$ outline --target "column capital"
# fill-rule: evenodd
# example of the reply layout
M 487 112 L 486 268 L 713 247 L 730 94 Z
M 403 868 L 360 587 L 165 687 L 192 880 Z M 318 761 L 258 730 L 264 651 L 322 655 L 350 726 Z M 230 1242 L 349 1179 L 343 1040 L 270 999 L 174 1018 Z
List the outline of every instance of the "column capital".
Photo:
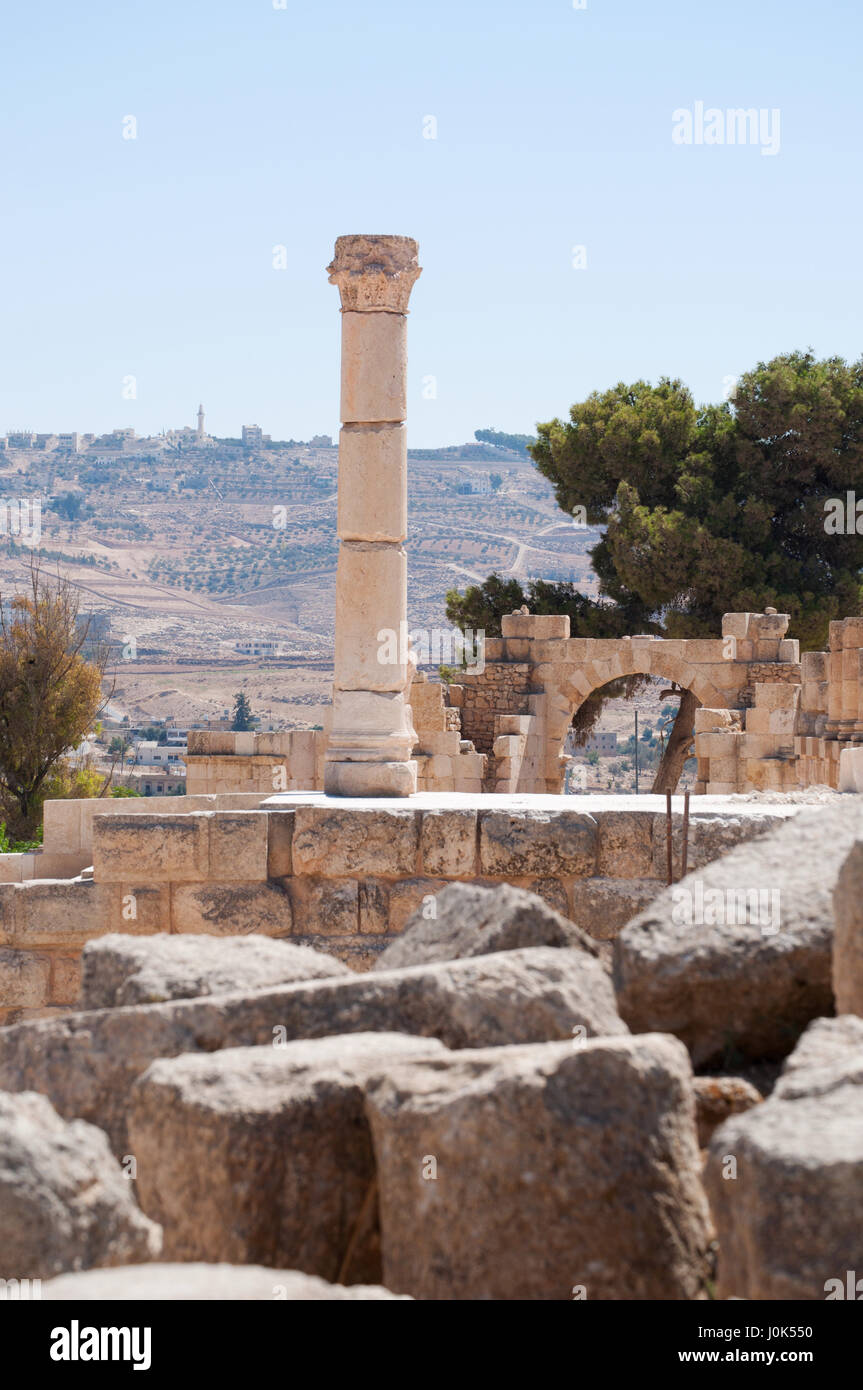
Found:
M 327 268 L 330 283 L 336 284 L 340 292 L 342 311 L 406 313 L 411 290 L 421 271 L 418 262 L 418 243 L 410 237 L 356 234 L 336 238 L 334 259 Z

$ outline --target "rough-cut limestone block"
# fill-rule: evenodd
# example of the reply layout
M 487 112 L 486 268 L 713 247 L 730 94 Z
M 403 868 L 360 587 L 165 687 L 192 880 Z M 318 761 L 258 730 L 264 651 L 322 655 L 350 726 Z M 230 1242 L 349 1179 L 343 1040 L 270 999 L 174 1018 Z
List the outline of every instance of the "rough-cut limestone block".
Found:
M 266 811 L 252 810 L 227 812 L 219 811 L 209 814 L 209 871 L 207 877 L 219 881 L 240 881 L 247 882 L 267 879 L 268 837 L 268 815 Z
M 730 1050 L 754 1058 L 781 1058 L 791 1050 L 800 1032 L 811 1019 L 833 1011 L 830 974 L 833 927 L 832 891 L 850 847 L 863 835 L 863 807 L 854 802 L 807 809 L 751 843 L 739 845 L 727 855 L 667 889 L 615 938 L 614 975 L 620 1012 L 635 1032 L 660 1030 L 674 1033 L 688 1044 L 696 1066 L 724 1059 Z
M 407 320 L 404 314 L 348 312 L 342 312 L 341 377 L 341 419 L 344 424 L 375 422 L 402 422 L 406 417 Z
M 342 540 L 401 543 L 407 535 L 407 442 L 405 425 L 396 423 L 354 424 L 343 427 L 339 436 L 338 535 Z
M 753 615 L 753 635 L 757 640 L 770 638 L 778 641 L 784 637 L 790 621 L 790 615 L 777 613 L 773 614 L 763 614 L 759 613 Z
M 82 974 L 82 963 L 80 957 L 58 956 L 51 956 L 50 1004 L 69 1006 L 75 1004 L 80 997 Z
M 430 906 L 432 899 L 447 885 L 444 879 L 425 876 L 418 876 L 391 882 L 389 893 L 389 932 L 393 934 L 401 932 L 411 915 L 425 905 Z
M 801 1039 L 774 1091 L 764 1104 L 728 1120 L 712 1138 L 704 1177 L 719 1235 L 718 1298 L 817 1300 L 860 1297 L 860 1231 L 858 1215 L 863 1203 L 863 1020 L 843 1018 L 816 1020 Z M 736 1178 L 726 1177 L 732 1157 L 736 1164 Z
M 91 1120 L 105 1130 L 118 1154 L 127 1153 L 126 1116 L 130 1086 L 153 1060 L 186 1052 L 213 1052 L 226 1047 L 271 1045 L 275 1036 L 290 1040 L 360 1032 L 402 1032 L 438 1038 L 448 1047 L 497 1046 L 509 1043 L 572 1039 L 575 1026 L 588 1036 L 626 1034 L 626 1026 L 618 1016 L 607 975 L 596 976 L 595 961 L 584 952 L 541 947 L 410 968 L 195 999 L 70 1014 L 0 1029 L 0 1091 L 38 1090 L 49 1097 L 63 1115 Z
M 717 757 L 710 757 L 710 780 L 732 783 L 736 781 L 738 770 L 738 760 L 736 755 Z
M 596 819 L 578 812 L 510 811 L 480 813 L 480 866 L 483 874 L 505 877 L 532 874 L 587 876 L 596 872 L 598 833 Z
M 257 1266 L 206 1265 L 198 1263 L 154 1264 L 118 1268 L 107 1271 L 98 1269 L 60 1276 L 42 1284 L 42 1300 L 75 1303 L 82 1302 L 143 1301 L 371 1301 L 388 1300 L 407 1301 L 407 1296 L 394 1295 L 380 1286 L 356 1285 L 348 1287 L 330 1284 L 316 1277 L 293 1271 L 267 1269 Z
M 833 909 L 835 921 L 835 934 L 832 963 L 832 977 L 837 1013 L 863 1016 L 863 839 L 854 842 L 847 854 L 839 872 L 833 895 Z
M 508 615 L 503 615 L 501 619 L 501 630 L 503 639 L 523 637 L 544 640 L 563 638 L 569 639 L 570 622 L 569 615 L 525 615 L 515 613 Z
M 727 731 L 715 731 L 696 735 L 697 743 L 697 756 L 709 758 L 711 762 L 729 757 L 735 759 L 741 732 L 729 730 Z M 749 716 L 753 711 L 748 711 L 747 716 L 747 725 Z
M 171 924 L 171 885 L 167 883 L 142 883 L 135 881 L 129 883 L 95 885 L 100 891 L 102 931 L 107 932 L 129 932 L 142 935 L 169 931 Z M 90 928 L 82 937 L 81 944 L 99 935 L 99 931 Z
M 355 935 L 359 929 L 359 887 L 356 879 L 334 879 L 302 874 L 287 880 L 287 888 L 290 898 L 294 932 L 301 935 L 318 934 L 325 936 L 336 935 Z
M 43 805 L 43 843 L 46 849 L 60 853 L 76 853 L 82 850 L 82 811 L 83 799 L 72 799 L 68 800 L 46 800 Z
M 379 1174 L 384 1278 L 390 1288 L 428 1299 L 572 1300 L 574 1289 L 588 1299 L 691 1299 L 703 1293 L 708 1268 L 709 1214 L 700 1182 L 691 1069 L 684 1049 L 673 1038 L 655 1036 L 643 1038 L 600 1038 L 577 1045 L 513 1046 L 397 1065 L 367 1084 L 367 1104 Z
M 797 684 L 782 682 L 771 683 L 757 682 L 755 686 L 755 703 L 758 708 L 772 710 L 795 710 L 799 703 L 801 687 Z
M 228 1049 L 215 1054 L 188 1055 L 155 1061 L 131 1089 L 128 1141 L 138 1161 L 138 1196 L 143 1211 L 165 1227 L 164 1256 L 169 1259 L 259 1264 L 292 1268 L 333 1281 L 379 1283 L 381 1278 L 380 1239 L 372 1145 L 363 1103 L 365 1077 L 399 1062 L 449 1054 L 439 1040 L 389 1033 L 360 1033 L 262 1048 Z
M 571 919 L 592 938 L 600 940 L 612 939 L 659 894 L 663 886 L 656 878 L 625 879 L 592 877 L 574 880 L 572 886 L 572 905 L 568 913 Z
M 779 662 L 787 663 L 785 662 L 797 664 L 800 660 L 799 639 L 783 639 L 779 641 L 778 658 Z
M 731 1076 L 709 1077 L 698 1076 L 694 1078 L 698 1140 L 700 1149 L 706 1148 L 715 1130 L 732 1115 L 745 1112 L 763 1101 L 763 1097 L 754 1085 L 741 1077 Z
M 292 929 L 291 897 L 278 883 L 258 882 L 244 883 L 238 882 L 210 883 L 178 884 L 171 888 L 171 930 L 175 933 L 226 935 L 247 935 L 253 933 L 277 937 L 289 935 Z
M 332 876 L 367 874 L 399 876 L 416 871 L 419 846 L 419 813 L 410 809 L 377 810 L 333 809 L 326 807 L 301 807 L 296 810 L 292 851 L 294 875 L 321 874 Z
M 537 896 L 552 910 L 564 918 L 570 918 L 569 901 L 565 880 L 553 877 L 536 877 L 523 880 L 521 885 L 525 890 Z
M 747 735 L 767 736 L 771 733 L 771 721 L 773 712 L 765 708 L 751 707 L 745 713 L 745 727 Z
M 595 816 L 598 826 L 598 846 L 596 871 L 598 875 L 621 879 L 648 877 L 652 875 L 652 849 L 653 815 L 646 812 L 598 812 Z
M 718 731 L 722 729 L 730 729 L 735 726 L 739 727 L 739 712 L 723 708 L 716 708 L 700 707 L 695 711 L 694 722 L 694 728 L 696 735 Z
M 60 1118 L 46 1098 L 33 1092 L 14 1095 L 0 1093 L 0 1279 L 46 1278 L 68 1270 L 142 1262 L 158 1257 L 161 1249 L 161 1229 L 138 1210 L 131 1186 L 111 1153 L 104 1133 L 79 1119 L 70 1124 Z
M 420 838 L 423 873 L 448 878 L 466 877 L 475 873 L 477 865 L 477 813 L 473 810 L 430 810 L 423 813 Z
M 494 756 L 499 759 L 514 759 L 520 756 L 524 748 L 524 739 L 518 735 L 509 735 L 503 734 L 494 739 L 493 750 Z
M 22 948 L 49 946 L 81 946 L 87 939 L 112 929 L 111 919 L 113 903 L 112 886 L 99 884 L 91 880 L 76 879 L 71 881 L 33 881 L 0 890 L 0 908 L 3 918 L 3 931 L 9 944 Z M 142 929 L 137 921 L 129 921 L 129 930 L 137 931 Z
M 537 946 L 574 947 L 596 956 L 596 948 L 570 921 L 552 909 L 536 894 L 506 884 L 493 887 L 477 884 L 451 883 L 436 895 L 430 909 L 434 915 L 421 908 L 408 920 L 403 931 L 378 959 L 373 969 L 380 971 Z
M 88 944 L 83 953 L 82 1009 L 102 1009 L 256 989 L 320 978 L 346 978 L 350 971 L 331 956 L 286 942 L 256 935 L 237 937 L 155 935 L 142 939 L 115 933 Z
M 822 684 L 829 679 L 829 657 L 827 653 L 821 652 L 805 652 L 800 655 L 802 678 L 804 683 L 817 683 Z
M 48 1003 L 50 990 L 50 958 L 32 952 L 0 948 L 0 1006 L 11 1008 L 39 1008 Z
M 273 879 L 287 877 L 292 874 L 292 842 L 294 830 L 295 815 L 294 811 L 269 811 L 268 816 L 268 834 L 267 877 Z
M 729 659 L 727 655 L 728 648 L 722 638 L 714 639 L 686 639 L 683 659 L 690 663 L 704 664 L 715 663 L 727 663 Z M 732 636 L 735 634 L 724 634 L 724 636 Z
M 786 710 L 773 710 L 768 713 L 768 728 L 771 735 L 778 736 L 793 737 L 796 731 L 798 716 L 796 710 L 790 709 Z
M 202 882 L 208 877 L 209 855 L 209 821 L 205 814 L 143 816 L 133 815 L 97 816 L 93 823 L 93 866 L 98 883 L 125 882 L 135 879 L 168 882 Z

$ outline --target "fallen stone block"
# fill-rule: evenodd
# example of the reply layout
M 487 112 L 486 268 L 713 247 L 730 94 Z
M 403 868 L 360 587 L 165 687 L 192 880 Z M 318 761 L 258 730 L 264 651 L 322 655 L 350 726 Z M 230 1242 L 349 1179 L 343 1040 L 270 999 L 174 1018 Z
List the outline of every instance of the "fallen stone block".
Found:
M 132 1088 L 128 1141 L 137 1161 L 138 1193 L 142 1209 L 165 1228 L 164 1258 L 294 1268 L 342 1283 L 381 1282 L 377 1189 L 371 1138 L 363 1107 L 365 1077 L 396 1062 L 447 1054 L 439 1040 L 386 1033 L 359 1033 L 261 1048 L 228 1049 L 215 1054 L 193 1054 L 154 1062 Z
M 571 919 L 594 940 L 611 940 L 662 891 L 662 886 L 656 879 L 620 879 L 593 877 L 574 881 L 573 887 L 573 906 L 571 912 Z
M 158 1263 L 62 1275 L 45 1283 L 42 1288 L 42 1300 L 67 1302 L 104 1301 L 365 1301 L 390 1300 L 409 1301 L 406 1296 L 393 1294 L 379 1286 L 357 1285 L 346 1287 L 327 1283 L 322 1279 L 292 1270 L 269 1269 L 256 1266 L 211 1265 L 198 1263 Z
M 380 1190 L 383 1266 L 388 1287 L 426 1299 L 692 1299 L 703 1293 L 710 1236 L 708 1207 L 700 1183 L 691 1069 L 685 1049 L 673 1038 L 654 1036 L 464 1052 L 446 1058 L 398 1065 L 368 1082 L 366 1103 L 373 1134 Z
M 850 847 L 863 833 L 863 807 L 846 798 L 838 804 L 804 810 L 753 842 L 738 846 L 723 858 L 666 889 L 618 935 L 614 944 L 614 977 L 620 1011 L 633 1031 L 670 1031 L 687 1043 L 696 1066 L 738 1058 L 781 1058 L 791 1051 L 802 1029 L 814 1018 L 832 1013 L 831 960 L 833 929 L 833 890 Z
M 842 1017 L 815 1021 L 803 1036 L 770 1097 L 762 1105 L 730 1119 L 712 1136 L 704 1179 L 716 1221 L 719 1243 L 717 1297 L 768 1300 L 859 1299 L 863 1292 L 863 1253 L 859 1216 L 863 1203 L 863 1019 Z
M 596 956 L 596 948 L 587 936 L 537 895 L 507 884 L 493 887 L 476 884 L 452 883 L 437 893 L 431 902 L 422 904 L 410 917 L 402 934 L 391 943 L 374 964 L 373 970 L 380 971 L 537 946 L 576 947 Z
M 833 900 L 835 927 L 832 967 L 832 978 L 837 1013 L 863 1016 L 863 838 L 852 845 L 842 866 L 834 889 Z
M 271 1045 L 275 1036 L 285 1041 L 356 1032 L 399 1032 L 439 1038 L 448 1048 L 479 1047 L 567 1038 L 628 1032 L 617 1012 L 609 976 L 601 962 L 582 951 L 542 947 L 335 980 L 320 980 L 256 991 L 64 1015 L 0 1029 L 0 1087 L 12 1091 L 37 1090 L 49 1097 L 62 1115 L 92 1120 L 107 1132 L 117 1153 L 127 1153 L 126 1114 L 131 1084 L 155 1059 L 187 1052 L 213 1052 L 226 1047 Z
M 255 935 L 226 938 L 198 935 L 155 935 L 143 938 L 112 934 L 89 943 L 84 949 L 81 1006 L 84 1010 L 108 1008 L 264 988 L 318 978 L 351 976 L 348 967 L 329 955 L 277 939 Z
M 124 1175 L 110 1151 L 106 1136 L 92 1125 L 77 1120 L 70 1123 L 60 1118 L 45 1097 L 34 1093 L 8 1094 L 0 1091 L 0 1279 L 47 1279 L 64 1271 L 125 1264 L 157 1258 L 161 1249 L 161 1228 L 142 1214 L 135 1203 L 133 1185 Z

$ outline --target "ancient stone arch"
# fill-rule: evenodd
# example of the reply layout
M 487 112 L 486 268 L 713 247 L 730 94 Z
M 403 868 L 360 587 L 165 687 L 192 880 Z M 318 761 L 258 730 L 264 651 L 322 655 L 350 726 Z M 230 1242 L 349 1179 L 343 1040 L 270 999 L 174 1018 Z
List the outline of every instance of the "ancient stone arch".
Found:
M 749 744 L 715 745 L 713 753 L 696 749 L 699 760 L 697 791 L 730 792 L 760 785 L 791 785 L 781 765 L 793 758 L 801 682 L 799 643 L 785 638 L 789 617 L 770 611 L 763 614 L 727 614 L 720 639 L 666 639 L 650 635 L 611 639 L 571 638 L 568 616 L 536 616 L 521 611 L 502 618 L 502 638 L 486 641 L 484 670 L 468 673 L 449 696 L 461 708 L 461 733 L 490 759 L 484 786 L 488 791 L 560 793 L 564 774 L 561 752 L 574 712 L 591 693 L 619 677 L 636 674 L 654 675 L 691 691 L 700 706 L 696 720 L 696 734 L 717 734 L 727 740 L 737 733 L 750 738 Z M 751 730 L 745 713 L 761 701 L 767 702 L 757 715 L 790 705 L 792 716 L 763 729 L 756 743 L 755 722 Z M 746 762 L 773 761 L 770 777 L 753 774 Z M 787 688 L 779 698 L 767 689 L 777 684 Z

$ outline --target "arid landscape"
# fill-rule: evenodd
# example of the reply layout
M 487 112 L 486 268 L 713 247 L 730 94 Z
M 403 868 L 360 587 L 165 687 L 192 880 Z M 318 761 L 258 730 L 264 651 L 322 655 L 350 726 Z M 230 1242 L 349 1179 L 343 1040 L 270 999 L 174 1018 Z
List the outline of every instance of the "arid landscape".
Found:
M 58 566 L 80 589 L 82 611 L 105 613 L 125 654 L 109 671 L 114 683 L 112 712 L 128 713 L 132 721 L 169 719 L 190 723 L 223 717 L 239 687 L 245 690 L 256 713 L 274 726 L 315 726 L 330 698 L 336 557 L 336 498 L 338 450 L 297 444 L 251 453 L 228 444 L 173 455 L 93 455 L 9 449 L 1 459 L 5 495 L 42 499 L 41 542 L 34 548 L 47 568 Z M 412 629 L 445 627 L 445 592 L 496 572 L 509 577 L 575 580 L 587 593 L 597 591 L 587 552 L 597 536 L 592 529 L 574 526 L 556 505 L 551 488 L 527 457 L 472 443 L 462 449 L 423 451 L 409 456 L 408 621 Z M 0 582 L 5 593 L 21 581 L 29 553 L 8 540 L 0 553 Z M 277 651 L 263 655 L 237 649 L 262 641 L 277 643 Z M 498 491 L 491 491 L 491 474 L 500 479 Z

